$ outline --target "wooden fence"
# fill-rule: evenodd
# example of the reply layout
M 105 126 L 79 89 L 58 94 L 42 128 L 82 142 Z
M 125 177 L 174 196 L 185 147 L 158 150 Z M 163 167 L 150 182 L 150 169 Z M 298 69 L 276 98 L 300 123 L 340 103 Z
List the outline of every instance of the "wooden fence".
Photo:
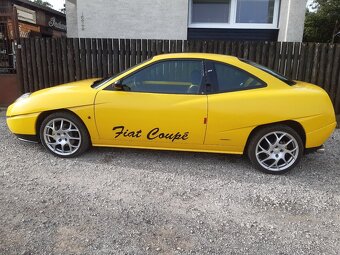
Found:
M 287 42 L 254 42 L 232 41 L 198 41 L 166 40 L 141 40 L 119 39 L 60 38 L 56 39 L 46 38 L 21 38 L 18 43 L 17 60 L 17 69 L 23 92 L 30 92 L 63 83 L 94 77 L 107 77 L 124 70 L 146 59 L 159 54 L 177 52 L 205 52 L 231 55 L 251 60 L 275 70 L 293 79 L 314 83 L 325 89 L 329 94 L 337 113 L 340 114 L 340 44 L 301 43 Z

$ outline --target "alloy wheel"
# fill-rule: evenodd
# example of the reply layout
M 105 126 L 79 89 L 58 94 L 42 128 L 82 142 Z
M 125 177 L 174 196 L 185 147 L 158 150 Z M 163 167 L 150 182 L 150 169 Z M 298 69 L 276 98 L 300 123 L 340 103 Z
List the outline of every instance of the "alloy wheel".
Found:
M 43 132 L 43 138 L 48 148 L 55 153 L 62 156 L 68 156 L 74 154 L 80 147 L 82 142 L 81 135 L 79 128 L 71 121 L 63 118 L 56 118 L 49 121 L 45 126 Z
M 296 139 L 290 134 L 286 132 L 280 131 L 275 131 L 277 132 L 272 132 L 265 135 L 260 139 L 256 146 L 256 158 L 259 164 L 264 168 L 271 171 L 281 171 L 286 169 L 293 165 L 298 158 L 299 154 L 299 145 Z

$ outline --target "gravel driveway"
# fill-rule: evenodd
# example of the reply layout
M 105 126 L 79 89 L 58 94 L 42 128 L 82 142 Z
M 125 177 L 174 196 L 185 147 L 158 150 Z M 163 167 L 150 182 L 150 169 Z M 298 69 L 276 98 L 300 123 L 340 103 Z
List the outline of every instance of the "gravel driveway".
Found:
M 307 154 L 298 167 L 285 176 L 266 175 L 253 169 L 248 160 L 238 156 L 211 154 L 125 149 L 110 149 L 96 148 L 77 159 L 59 159 L 46 152 L 41 146 L 19 142 L 7 129 L 4 117 L 0 117 L 0 254 L 199 254 L 340 254 L 340 130 L 336 131 L 326 145 L 326 154 Z

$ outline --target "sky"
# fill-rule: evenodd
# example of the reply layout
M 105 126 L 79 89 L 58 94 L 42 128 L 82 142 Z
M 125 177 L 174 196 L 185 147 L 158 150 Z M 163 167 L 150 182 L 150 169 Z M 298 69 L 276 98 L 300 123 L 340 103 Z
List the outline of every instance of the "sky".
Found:
M 49 2 L 52 6 L 53 4 L 53 8 L 59 11 L 61 10 L 59 9 L 62 9 L 65 3 L 65 0 L 43 0 Z
M 307 6 L 313 2 L 313 0 L 308 0 L 307 5 Z

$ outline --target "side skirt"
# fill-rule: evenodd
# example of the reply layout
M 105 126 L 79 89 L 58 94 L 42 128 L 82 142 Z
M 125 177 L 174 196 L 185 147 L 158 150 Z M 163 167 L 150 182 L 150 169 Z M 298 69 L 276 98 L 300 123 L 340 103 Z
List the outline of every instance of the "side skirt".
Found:
M 29 135 L 15 134 L 20 141 L 22 141 L 30 143 L 39 143 L 39 140 L 36 135 Z

